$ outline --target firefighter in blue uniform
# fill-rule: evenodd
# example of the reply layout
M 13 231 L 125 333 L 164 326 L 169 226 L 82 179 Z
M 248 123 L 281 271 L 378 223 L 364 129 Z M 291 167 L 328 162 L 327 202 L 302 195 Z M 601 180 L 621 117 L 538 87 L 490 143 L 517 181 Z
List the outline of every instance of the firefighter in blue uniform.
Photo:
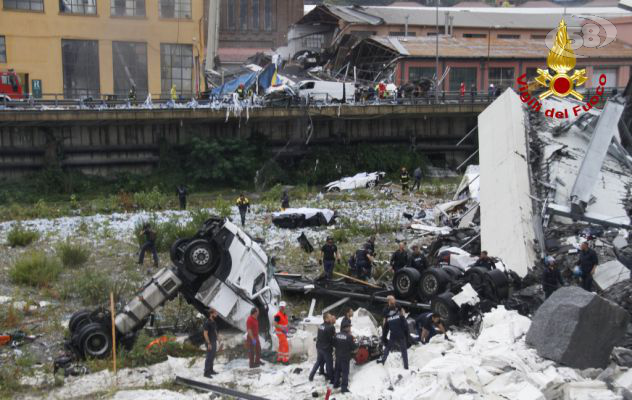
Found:
M 403 361 L 404 369 L 408 369 L 407 343 L 409 335 L 408 326 L 403 310 L 403 309 L 397 307 L 394 296 L 390 296 L 387 298 L 389 303 L 387 308 L 384 313 L 385 320 L 384 321 L 382 339 L 386 344 L 382 359 L 377 362 L 384 364 L 388 356 L 389 352 L 398 347 L 401 352 Z M 390 331 L 390 335 L 387 341 L 387 336 Z
M 350 332 L 351 330 L 351 324 L 341 325 L 341 331 L 337 333 L 334 339 L 335 355 L 335 365 L 334 388 L 338 388 L 341 387 L 341 392 L 345 393 L 349 392 L 348 387 L 348 380 L 350 364 L 354 347 L 354 342 L 353 337 Z
M 313 381 L 316 371 L 320 369 L 320 374 L 325 376 L 328 381 L 333 384 L 334 382 L 333 359 L 333 350 L 334 338 L 336 334 L 334 325 L 335 321 L 335 317 L 327 312 L 324 316 L 324 322 L 319 326 L 316 343 L 317 353 L 317 360 L 313 367 L 309 376 L 309 382 Z

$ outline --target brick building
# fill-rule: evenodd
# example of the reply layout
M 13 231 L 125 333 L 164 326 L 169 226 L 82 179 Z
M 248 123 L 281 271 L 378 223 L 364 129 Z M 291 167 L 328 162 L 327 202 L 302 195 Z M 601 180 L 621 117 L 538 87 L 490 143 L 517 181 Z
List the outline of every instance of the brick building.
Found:
M 304 10 L 303 0 L 221 0 L 220 9 L 219 36 L 219 48 L 218 53 L 223 66 L 233 64 L 241 64 L 249 57 L 258 52 L 268 52 L 287 43 L 287 35 L 290 25 L 302 17 Z

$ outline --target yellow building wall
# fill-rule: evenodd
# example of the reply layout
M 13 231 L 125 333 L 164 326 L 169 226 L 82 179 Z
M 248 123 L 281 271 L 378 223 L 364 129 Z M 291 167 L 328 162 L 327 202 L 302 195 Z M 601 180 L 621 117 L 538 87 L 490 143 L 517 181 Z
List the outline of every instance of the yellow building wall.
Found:
M 160 18 L 158 0 L 146 0 L 146 17 L 118 17 L 110 16 L 110 0 L 97 0 L 97 15 L 78 15 L 60 14 L 59 9 L 59 0 L 44 0 L 44 13 L 8 10 L 0 10 L 0 36 L 5 36 L 7 57 L 7 64 L 0 63 L 0 70 L 13 69 L 18 73 L 29 73 L 29 81 L 41 79 L 43 94 L 63 94 L 63 84 L 61 39 L 99 40 L 100 94 L 114 93 L 112 46 L 113 41 L 142 42 L 147 43 L 148 87 L 153 96 L 160 96 L 161 90 L 160 43 L 193 44 L 193 57 L 199 56 L 202 64 L 204 52 L 202 34 L 203 0 L 192 0 L 192 19 L 168 19 Z

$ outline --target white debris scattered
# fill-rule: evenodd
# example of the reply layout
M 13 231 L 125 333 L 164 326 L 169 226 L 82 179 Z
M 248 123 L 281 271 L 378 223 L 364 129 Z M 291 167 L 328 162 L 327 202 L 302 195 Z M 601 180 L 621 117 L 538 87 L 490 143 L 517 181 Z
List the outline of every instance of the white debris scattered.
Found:
M 473 288 L 470 283 L 463 286 L 462 291 L 453 297 L 452 300 L 460 307 L 465 304 L 473 305 L 477 304 L 480 300 L 477 293 Z
M 334 216 L 334 211 L 329 209 L 325 209 L 311 208 L 304 207 L 302 208 L 289 208 L 283 211 L 273 213 L 273 217 L 278 217 L 286 215 L 302 214 L 305 215 L 306 220 L 320 214 L 322 214 L 328 224 L 329 224 Z
M 617 283 L 626 280 L 630 278 L 630 270 L 621 263 L 616 258 L 607 262 L 598 265 L 593 276 L 595 282 L 602 291 Z

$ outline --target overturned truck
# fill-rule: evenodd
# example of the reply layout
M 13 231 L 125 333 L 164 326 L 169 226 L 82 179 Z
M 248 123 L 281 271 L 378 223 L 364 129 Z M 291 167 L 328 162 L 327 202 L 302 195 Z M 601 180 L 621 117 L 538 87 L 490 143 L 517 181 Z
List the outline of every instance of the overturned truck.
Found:
M 127 347 L 132 347 L 139 331 L 145 326 L 154 311 L 179 295 L 205 316 L 211 308 L 215 309 L 222 320 L 235 327 L 245 331 L 247 318 L 253 306 L 260 309 L 260 331 L 270 333 L 272 319 L 277 312 L 281 292 L 273 273 L 273 268 L 262 248 L 232 222 L 218 218 L 211 218 L 204 223 L 202 227 L 193 237 L 178 240 L 172 245 L 171 254 L 172 266 L 160 269 L 116 316 L 113 330 L 109 310 L 80 311 L 74 314 L 69 323 L 70 338 L 65 346 L 81 357 L 103 358 L 110 354 L 113 343 L 112 332 L 115 331 L 117 343 Z

